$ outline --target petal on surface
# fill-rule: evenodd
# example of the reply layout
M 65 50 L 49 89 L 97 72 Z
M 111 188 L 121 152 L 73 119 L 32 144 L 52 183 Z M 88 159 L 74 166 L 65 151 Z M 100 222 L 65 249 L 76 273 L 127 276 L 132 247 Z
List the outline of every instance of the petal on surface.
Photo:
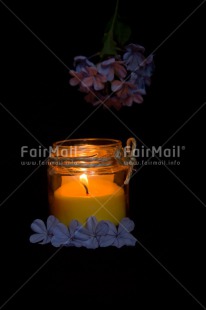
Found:
M 72 239 L 72 243 L 77 242 L 77 243 L 83 241 L 88 240 L 90 236 L 90 235 L 87 229 L 82 226 L 77 220 L 74 220 L 70 223 L 69 227 L 70 235 Z
M 124 240 L 118 237 L 116 238 L 115 239 L 113 245 L 114 246 L 118 248 L 120 248 L 124 246 L 125 244 Z
M 70 234 L 68 228 L 66 227 L 67 226 L 61 223 L 60 223 L 55 226 L 57 227 L 55 227 L 53 232 L 55 236 L 63 236 L 61 237 L 65 236 L 70 237 Z
M 68 229 L 64 224 L 60 223 L 54 228 L 53 232 L 54 236 L 52 237 L 51 242 L 53 246 L 58 247 L 61 245 L 65 245 L 70 243 L 71 241 L 70 234 Z
M 42 242 L 38 243 L 43 245 L 46 244 L 47 244 L 51 242 L 51 239 L 52 237 L 48 235 L 46 235 L 43 241 L 42 239 Z
M 116 236 L 117 234 L 117 229 L 115 225 L 111 222 L 110 221 L 106 221 L 109 227 L 108 235 Z
M 36 233 L 38 234 L 34 234 L 30 236 L 29 241 L 32 243 L 38 243 L 43 240 L 45 239 L 45 234 L 41 233 Z
M 77 230 L 77 231 L 75 235 L 75 239 L 81 240 L 84 241 L 88 240 L 91 236 L 92 234 L 88 229 L 82 226 Z
M 95 233 L 96 227 L 98 223 L 97 219 L 95 218 L 97 217 L 92 216 L 88 218 L 86 224 L 86 228 L 88 229 L 89 233 L 91 233 L 93 236 Z
M 95 231 L 97 236 L 101 236 L 106 235 L 109 231 L 109 226 L 107 222 L 105 221 L 102 221 L 98 222 L 98 223 L 96 227 L 96 231 Z
M 128 218 L 123 218 L 120 223 L 118 229 L 118 234 L 119 234 L 124 231 L 129 232 L 133 231 L 135 226 L 134 222 Z
M 104 235 L 106 236 L 101 236 L 99 239 L 99 243 L 100 247 L 105 247 L 112 246 L 116 238 L 114 235 Z
M 55 216 L 51 215 L 50 215 L 47 220 L 47 230 L 49 234 L 53 233 L 53 230 L 55 227 L 59 222 L 59 221 Z
M 118 238 L 118 242 L 122 245 L 131 246 L 135 246 L 135 245 L 137 241 L 137 240 L 132 234 L 128 233 L 126 234 L 122 237 L 120 237 Z
M 91 237 L 91 238 L 84 242 L 82 242 L 82 246 L 83 246 L 89 249 L 95 249 L 99 247 L 99 245 L 97 239 L 95 237 Z
M 45 233 L 46 235 L 47 231 L 46 227 L 43 221 L 39 219 L 37 219 L 31 224 L 31 228 L 34 232 L 39 233 Z
M 73 234 L 77 229 L 81 227 L 81 224 L 76 220 L 72 220 L 69 226 L 69 227 L 70 234 Z

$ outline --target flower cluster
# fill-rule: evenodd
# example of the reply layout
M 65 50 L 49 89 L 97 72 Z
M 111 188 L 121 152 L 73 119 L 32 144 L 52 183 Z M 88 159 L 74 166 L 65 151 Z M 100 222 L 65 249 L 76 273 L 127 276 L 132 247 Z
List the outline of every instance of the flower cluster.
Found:
M 78 56 L 74 58 L 74 64 L 75 70 L 70 70 L 71 77 L 70 84 L 72 86 L 79 86 L 79 91 L 86 93 L 85 100 L 93 104 L 94 105 L 103 104 L 109 107 L 114 107 L 118 110 L 123 106 L 132 106 L 133 103 L 143 103 L 143 98 L 142 96 L 146 94 L 146 87 L 150 85 L 151 76 L 154 68 L 153 59 L 153 54 L 146 58 L 145 58 L 144 53 L 145 49 L 141 45 L 130 44 L 126 46 L 122 55 L 112 56 L 103 61 L 99 62 L 96 64 L 92 62 L 84 56 Z
M 31 229 L 36 233 L 30 236 L 30 242 L 33 243 L 45 244 L 50 243 L 55 247 L 66 246 L 85 247 L 89 249 L 94 249 L 99 247 L 103 247 L 114 246 L 118 248 L 125 246 L 134 246 L 136 242 L 135 237 L 130 233 L 134 228 L 134 222 L 128 218 L 122 219 L 118 227 L 109 221 L 98 221 L 94 216 L 88 217 L 85 227 L 80 224 L 77 220 L 73 220 L 68 227 L 61 223 L 52 215 L 48 217 L 46 226 L 43 221 L 37 218 L 31 225 Z

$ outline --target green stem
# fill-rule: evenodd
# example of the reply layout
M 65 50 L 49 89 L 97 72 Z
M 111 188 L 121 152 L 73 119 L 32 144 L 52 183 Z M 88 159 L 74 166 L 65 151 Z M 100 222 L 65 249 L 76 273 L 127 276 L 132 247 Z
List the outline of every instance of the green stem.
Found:
M 118 10 L 119 4 L 119 0 L 117 0 L 115 10 L 111 23 L 111 25 L 108 32 L 104 34 L 104 44 L 102 50 L 100 54 L 100 55 L 101 60 L 104 56 L 109 55 L 116 55 L 116 43 L 114 40 L 114 32 L 117 20 Z
M 119 0 L 117 0 L 116 4 L 115 11 L 113 18 L 111 27 L 109 31 L 109 33 L 110 31 L 113 36 L 113 34 L 114 26 L 116 21 L 119 5 Z

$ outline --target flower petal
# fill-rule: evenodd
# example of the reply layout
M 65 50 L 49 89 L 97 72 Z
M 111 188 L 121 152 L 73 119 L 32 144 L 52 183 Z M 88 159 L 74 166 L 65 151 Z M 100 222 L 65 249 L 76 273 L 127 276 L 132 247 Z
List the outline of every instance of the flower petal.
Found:
M 89 234 L 84 232 L 87 231 L 77 220 L 72 220 L 69 226 L 70 235 L 73 243 L 77 242 L 78 243 L 82 241 L 88 240 L 89 236 Z
M 39 233 L 43 233 L 47 234 L 47 230 L 45 225 L 43 221 L 39 219 L 37 219 L 31 224 L 31 228 L 34 232 Z
M 134 53 L 136 52 L 140 52 L 144 53 L 145 49 L 143 46 L 136 44 L 130 43 L 130 44 L 126 46 L 126 50 L 127 50 Z
M 133 96 L 130 95 L 126 97 L 123 101 L 123 106 L 128 106 L 128 107 L 132 106 L 133 102 Z
M 124 246 L 125 244 L 124 240 L 121 238 L 116 238 L 114 241 L 113 246 L 118 247 L 116 248 L 120 248 Z
M 62 245 L 68 245 L 71 241 L 71 239 L 70 234 L 68 229 L 64 224 L 60 223 L 54 228 L 53 232 L 54 236 L 52 237 L 51 242 L 53 246 L 58 247 Z
M 80 226 L 81 228 L 81 224 L 76 220 L 72 220 L 70 223 L 69 227 L 70 233 L 74 233 Z
M 117 229 L 115 225 L 111 222 L 110 221 L 106 221 L 109 227 L 108 235 L 116 236 L 117 234 Z
M 101 78 L 96 77 L 98 78 L 94 79 L 94 89 L 97 91 L 104 89 L 104 85 L 101 80 Z
M 98 241 L 97 241 L 96 237 L 92 237 L 87 240 L 88 241 L 82 242 L 82 246 L 83 246 L 89 249 L 95 249 L 99 247 Z
M 86 223 L 86 227 L 88 230 L 90 234 L 94 235 L 95 233 L 96 227 L 98 223 L 97 219 L 95 218 L 97 217 L 92 216 L 88 218 Z
M 134 230 L 135 225 L 133 221 L 128 218 L 123 218 L 120 223 L 118 229 L 118 234 L 121 234 L 122 231 L 130 232 Z
M 93 86 L 94 80 L 93 76 L 89 76 L 89 77 L 84 78 L 81 83 L 83 83 L 81 84 L 85 87 L 89 87 Z
M 39 243 L 41 241 L 45 239 L 45 234 L 41 233 L 39 233 L 31 235 L 29 241 L 32 243 Z
M 88 60 L 88 58 L 84 56 L 76 56 L 74 59 L 74 66 L 76 66 L 76 71 L 79 72 L 83 71 L 86 67 L 94 66 L 94 64 Z
M 122 82 L 118 80 L 114 80 L 112 83 L 112 84 L 111 88 L 113 92 L 114 92 L 118 91 L 122 88 L 123 84 Z
M 124 246 L 122 245 L 131 246 L 135 246 L 135 245 L 137 241 L 137 240 L 132 234 L 128 233 L 126 234 L 125 235 L 118 238 L 118 241 L 119 245 Z
M 134 94 L 133 98 L 134 102 L 138 103 L 142 103 L 143 102 L 143 98 L 142 97 L 140 94 Z
M 111 58 L 110 58 L 106 60 L 101 63 L 100 63 L 102 67 L 106 67 L 111 65 L 115 63 L 115 58 L 113 57 Z
M 109 226 L 107 222 L 102 220 L 103 221 L 98 222 L 98 225 L 97 223 L 95 234 L 96 232 L 96 236 L 100 236 L 105 235 L 107 234 L 109 230 Z
M 116 62 L 114 66 L 115 72 L 116 75 L 121 79 L 125 78 L 127 74 L 127 71 L 123 65 L 119 64 L 119 62 Z
M 42 244 L 42 245 L 50 243 L 51 241 L 52 236 L 46 235 L 45 236 L 44 240 L 41 240 L 43 241 L 38 244 Z
M 52 234 L 53 232 L 53 230 L 59 222 L 59 221 L 55 216 L 51 215 L 50 215 L 47 220 L 47 228 L 48 234 Z
M 86 67 L 86 71 L 88 75 L 95 76 L 97 73 L 97 68 L 95 67 Z
M 75 77 L 73 78 L 72 78 L 69 80 L 69 84 L 72 86 L 76 86 L 80 84 L 81 81 Z
M 116 238 L 116 236 L 112 235 L 104 235 L 106 236 L 101 236 L 99 239 L 99 243 L 100 247 L 105 247 L 112 246 Z

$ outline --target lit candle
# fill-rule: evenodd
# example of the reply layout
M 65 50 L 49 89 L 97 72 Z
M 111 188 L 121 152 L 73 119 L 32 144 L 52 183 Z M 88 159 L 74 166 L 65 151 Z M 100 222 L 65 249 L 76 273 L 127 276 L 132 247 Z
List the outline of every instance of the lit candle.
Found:
M 67 177 L 67 182 L 62 184 L 54 193 L 54 198 L 51 211 L 61 222 L 67 225 L 73 220 L 75 219 L 84 224 L 87 218 L 93 215 L 99 220 L 109 220 L 117 225 L 119 221 L 126 216 L 126 207 L 124 190 L 122 188 L 112 181 L 111 176 L 107 179 L 103 176 L 91 176 L 87 180 L 87 175 L 83 174 L 78 179 L 71 177 Z

